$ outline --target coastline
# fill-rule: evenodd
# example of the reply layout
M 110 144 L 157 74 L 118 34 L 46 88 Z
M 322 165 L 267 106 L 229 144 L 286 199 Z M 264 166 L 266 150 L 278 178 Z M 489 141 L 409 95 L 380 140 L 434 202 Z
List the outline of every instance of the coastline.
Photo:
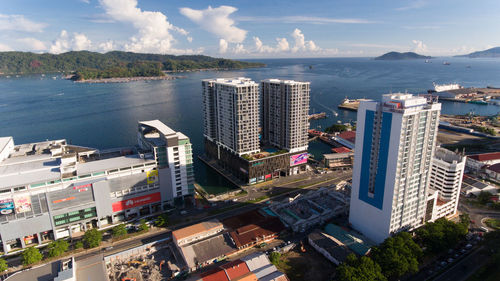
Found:
M 167 75 L 163 76 L 159 76 L 137 77 L 122 77 L 110 78 L 92 79 L 88 79 L 84 80 L 74 81 L 76 83 L 124 83 L 138 81 L 162 80 L 172 80 L 181 78 L 185 78 L 185 76 L 174 76 Z

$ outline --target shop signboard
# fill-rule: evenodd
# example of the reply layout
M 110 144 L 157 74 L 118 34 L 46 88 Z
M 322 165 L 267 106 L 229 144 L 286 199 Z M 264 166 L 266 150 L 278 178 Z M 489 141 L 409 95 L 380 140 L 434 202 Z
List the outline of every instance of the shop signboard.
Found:
M 161 201 L 161 194 L 159 192 L 151 194 L 137 197 L 129 199 L 116 202 L 112 204 L 112 208 L 113 212 L 116 212 L 136 207 L 152 203 Z
M 156 170 L 152 170 L 147 172 L 147 183 L 149 184 L 153 184 L 157 182 L 158 180 L 158 171 Z
M 14 197 L 15 212 L 18 213 L 22 213 L 26 212 L 31 211 L 31 197 L 28 195 L 23 195 L 25 196 L 20 196 Z
M 308 157 L 308 153 L 300 153 L 302 154 L 298 154 L 290 156 L 290 166 L 294 166 L 307 163 Z
M 3 200 L 0 200 L 0 215 L 6 215 L 10 214 L 14 212 L 14 203 L 12 199 L 7 199 Z

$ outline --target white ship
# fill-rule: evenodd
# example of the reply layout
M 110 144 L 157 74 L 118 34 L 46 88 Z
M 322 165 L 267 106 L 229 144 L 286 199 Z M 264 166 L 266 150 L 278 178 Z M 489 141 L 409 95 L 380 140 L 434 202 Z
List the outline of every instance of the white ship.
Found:
M 442 92 L 446 91 L 460 89 L 464 87 L 458 84 L 459 83 L 448 84 L 444 84 L 440 85 L 435 83 L 433 83 L 435 91 L 438 92 Z

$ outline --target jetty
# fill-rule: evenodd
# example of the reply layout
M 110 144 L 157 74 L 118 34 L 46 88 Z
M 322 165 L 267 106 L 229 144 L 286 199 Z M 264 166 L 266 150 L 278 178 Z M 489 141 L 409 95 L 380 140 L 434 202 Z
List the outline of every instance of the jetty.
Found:
M 340 105 L 338 105 L 338 108 L 341 109 L 345 110 L 354 111 L 356 112 L 358 109 L 360 101 L 367 100 L 365 99 L 346 99 L 348 98 L 344 99 Z
M 308 118 L 310 120 L 312 120 L 323 119 L 327 117 L 325 112 L 320 112 L 322 113 L 317 113 L 309 115 Z

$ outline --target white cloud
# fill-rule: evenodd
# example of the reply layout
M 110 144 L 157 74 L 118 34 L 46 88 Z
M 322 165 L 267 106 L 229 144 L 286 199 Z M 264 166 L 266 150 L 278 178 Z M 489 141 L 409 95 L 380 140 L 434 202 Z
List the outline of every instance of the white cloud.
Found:
M 0 30 L 5 31 L 12 30 L 10 31 L 15 31 L 38 32 L 42 32 L 46 25 L 45 23 L 38 23 L 25 18 L 23 15 L 10 15 L 0 14 Z
M 24 49 L 32 51 L 43 51 L 47 50 L 45 43 L 37 39 L 33 38 L 21 38 L 16 40 L 21 43 L 26 47 Z
M 291 49 L 293 53 L 294 52 L 315 51 L 320 50 L 312 40 L 306 41 L 304 35 L 300 29 L 297 28 L 293 31 L 292 36 L 295 41 L 294 47 Z
M 220 39 L 219 42 L 219 53 L 223 54 L 227 52 L 228 48 L 228 42 L 224 39 Z
M 71 38 L 66 30 L 62 30 L 59 37 L 53 42 L 48 51 L 51 53 L 57 54 L 73 50 L 75 51 L 84 50 L 90 50 L 92 47 L 92 42 L 84 34 L 78 33 L 74 33 Z
M 191 36 L 189 36 L 186 38 L 189 43 L 192 43 L 193 39 Z
M 247 31 L 239 28 L 234 25 L 235 21 L 228 17 L 238 9 L 230 6 L 222 6 L 215 8 L 208 6 L 208 8 L 204 10 L 196 10 L 189 8 L 181 8 L 180 13 L 197 24 L 202 28 L 212 33 L 230 43 L 240 43 L 246 38 Z
M 74 33 L 74 37 L 72 41 L 72 49 L 76 51 L 85 50 L 90 50 L 91 48 L 92 43 L 91 42 L 84 34 L 78 33 Z
M 415 44 L 413 51 L 417 53 L 423 53 L 427 52 L 427 46 L 422 42 L 424 41 L 416 40 L 412 40 L 412 43 Z
M 361 24 L 376 23 L 375 21 L 365 20 L 366 19 L 346 18 L 334 18 L 324 17 L 302 16 L 291 16 L 263 17 L 258 16 L 254 17 L 239 17 L 238 19 L 239 21 L 258 22 L 263 23 L 261 22 L 269 23 L 273 22 L 286 23 L 297 23 L 320 24 L 333 24 L 337 23 L 344 24 Z
M 82 2 L 88 4 L 90 4 L 90 0 L 79 0 Z
M 13 49 L 7 45 L 5 44 L 0 43 L 0 51 L 4 52 L 7 51 L 13 51 Z
M 98 46 L 99 50 L 104 53 L 107 52 L 114 50 L 114 45 L 113 41 L 109 40 L 108 41 L 101 43 Z
M 397 8 L 394 10 L 403 11 L 417 9 L 423 8 L 423 7 L 427 5 L 427 1 L 425 0 L 420 0 L 414 1 L 416 0 L 410 0 L 410 4 L 409 2 L 408 5 Z
M 258 53 L 274 53 L 285 52 L 290 50 L 289 44 L 286 38 L 276 38 L 277 43 L 276 47 L 273 47 L 266 45 L 263 44 L 259 37 L 253 37 L 255 46 L 255 51 Z
M 171 24 L 163 13 L 151 11 L 144 11 L 137 7 L 137 0 L 99 0 L 106 13 L 110 17 L 114 20 L 121 22 L 132 24 L 138 33 L 130 38 L 130 42 L 124 45 L 125 50 L 136 52 L 161 53 L 194 53 L 199 52 L 192 50 L 180 50 L 173 48 L 173 44 L 176 40 L 169 31 L 174 31 L 187 36 L 187 31 Z
M 249 52 L 245 49 L 243 44 L 237 44 L 233 51 L 236 54 L 245 54 Z

